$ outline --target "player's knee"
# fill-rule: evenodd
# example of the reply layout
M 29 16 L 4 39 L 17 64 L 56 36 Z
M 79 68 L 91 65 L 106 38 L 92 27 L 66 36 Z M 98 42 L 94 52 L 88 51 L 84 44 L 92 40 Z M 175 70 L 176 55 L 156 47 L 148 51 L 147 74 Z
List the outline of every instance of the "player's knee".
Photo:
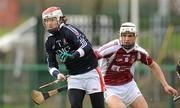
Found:
M 108 104 L 108 107 L 111 108 L 125 108 L 127 107 L 123 104 L 121 103 L 118 103 L 114 104 Z
M 115 97 L 110 99 L 109 99 L 105 102 L 107 103 L 109 108 L 126 108 L 126 105 L 121 101 Z

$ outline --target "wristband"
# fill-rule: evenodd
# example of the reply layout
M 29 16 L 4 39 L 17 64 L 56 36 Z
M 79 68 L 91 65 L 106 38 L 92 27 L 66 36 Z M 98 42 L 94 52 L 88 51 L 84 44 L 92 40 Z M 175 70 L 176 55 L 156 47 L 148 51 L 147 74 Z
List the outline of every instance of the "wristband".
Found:
M 52 68 L 50 69 L 49 70 L 50 74 L 55 77 L 58 77 L 56 76 L 60 73 L 58 69 L 56 68 Z

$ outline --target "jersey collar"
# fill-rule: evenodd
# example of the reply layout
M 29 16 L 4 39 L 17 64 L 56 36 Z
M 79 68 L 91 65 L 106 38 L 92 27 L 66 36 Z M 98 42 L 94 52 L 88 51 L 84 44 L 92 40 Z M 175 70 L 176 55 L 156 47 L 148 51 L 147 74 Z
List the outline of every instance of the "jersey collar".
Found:
M 62 27 L 62 26 L 66 25 L 63 23 L 62 22 L 59 26 L 59 31 Z

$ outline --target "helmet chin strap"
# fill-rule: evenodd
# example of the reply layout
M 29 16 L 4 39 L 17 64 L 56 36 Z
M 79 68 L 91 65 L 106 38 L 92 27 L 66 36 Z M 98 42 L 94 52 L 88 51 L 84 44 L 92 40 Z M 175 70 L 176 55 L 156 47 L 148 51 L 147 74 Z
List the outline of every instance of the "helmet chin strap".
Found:
M 122 45 L 122 47 L 128 50 L 132 49 L 134 47 L 135 43 L 134 44 L 126 45 Z
M 54 34 L 57 32 L 57 28 L 52 28 L 54 29 L 49 29 L 48 32 Z
M 58 28 L 51 28 L 53 29 L 48 29 L 48 32 L 54 34 L 56 34 L 58 30 Z

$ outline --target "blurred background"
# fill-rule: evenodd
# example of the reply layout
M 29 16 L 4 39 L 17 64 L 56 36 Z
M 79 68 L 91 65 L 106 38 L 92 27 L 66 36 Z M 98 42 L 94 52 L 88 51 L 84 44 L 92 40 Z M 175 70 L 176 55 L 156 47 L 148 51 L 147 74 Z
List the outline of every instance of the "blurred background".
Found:
M 149 52 L 160 65 L 170 85 L 180 90 L 180 80 L 178 81 L 175 70 L 177 60 L 180 56 L 180 14 L 180 0 L 0 0 L 0 108 L 66 108 L 70 107 L 67 98 L 66 92 L 61 93 L 57 96 L 51 98 L 45 103 L 38 106 L 33 104 L 31 100 L 31 91 L 38 88 L 40 85 L 56 80 L 50 76 L 47 70 L 46 60 L 44 52 L 44 40 L 46 39 L 41 19 L 41 15 L 42 11 L 50 6 L 59 6 L 62 10 L 64 15 L 68 16 L 68 23 L 72 24 L 76 26 L 85 33 L 87 37 L 92 43 L 94 48 L 96 48 L 111 40 L 118 38 L 119 27 L 124 22 L 131 21 L 137 25 L 138 32 L 138 43 Z M 135 79 L 137 81 L 140 88 L 146 99 L 149 104 L 149 108 L 179 108 L 180 102 L 173 103 L 172 97 L 167 95 L 158 81 L 154 77 L 146 66 L 137 64 Z M 59 84 L 40 90 L 45 92 L 65 84 L 65 83 Z M 90 103 L 88 95 L 84 102 L 84 107 L 90 108 Z M 62 65 L 60 65 L 62 72 L 66 73 L 66 68 Z

